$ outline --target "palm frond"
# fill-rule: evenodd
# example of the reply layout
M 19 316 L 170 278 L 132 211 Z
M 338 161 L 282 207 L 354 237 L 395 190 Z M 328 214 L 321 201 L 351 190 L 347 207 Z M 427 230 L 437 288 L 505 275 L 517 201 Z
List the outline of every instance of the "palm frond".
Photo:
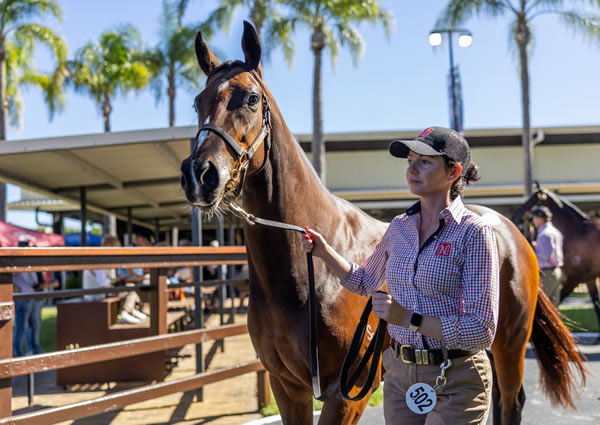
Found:
M 65 62 L 68 53 L 66 44 L 62 38 L 54 32 L 48 28 L 38 24 L 22 24 L 17 27 L 14 33 L 14 39 L 24 41 L 28 39 L 39 41 L 49 47 L 52 51 L 58 63 L 60 64 Z
M 4 0 L 0 10 L 2 15 L 0 18 L 4 24 L 5 27 L 16 26 L 25 23 L 25 21 L 31 18 L 38 18 L 48 16 L 54 17 L 58 22 L 62 22 L 62 10 L 54 0 Z
M 562 21 L 569 27 L 573 29 L 578 33 L 582 33 L 587 40 L 600 38 L 600 16 L 596 15 L 581 13 L 574 11 L 562 11 L 559 15 Z
M 289 18 L 278 13 L 274 13 L 268 22 L 263 33 L 263 43 L 265 46 L 266 57 L 268 58 L 269 53 L 279 45 L 283 50 L 284 56 L 289 68 L 292 68 L 293 60 L 295 53 L 295 49 L 293 37 L 297 20 L 294 18 Z
M 352 53 L 353 61 L 354 66 L 357 66 L 360 58 L 364 52 L 365 48 L 365 43 L 363 38 L 359 32 L 354 28 L 348 25 L 344 26 L 339 24 L 337 28 L 338 32 L 338 36 L 340 43 L 342 47 L 348 47 Z
M 337 63 L 337 59 L 339 55 L 339 50 L 340 42 L 336 33 L 329 25 L 323 24 L 322 29 L 325 39 L 325 44 L 328 50 L 330 51 L 332 67 L 335 70 Z
M 451 0 L 438 18 L 435 26 L 439 28 L 452 28 L 463 23 L 472 17 L 480 15 L 491 17 L 502 16 L 509 8 L 508 4 L 501 0 Z

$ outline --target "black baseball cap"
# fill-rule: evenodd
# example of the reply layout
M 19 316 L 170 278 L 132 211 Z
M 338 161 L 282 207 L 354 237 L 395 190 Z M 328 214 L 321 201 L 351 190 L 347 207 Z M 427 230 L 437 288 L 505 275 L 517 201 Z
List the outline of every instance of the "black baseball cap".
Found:
M 470 149 L 466 139 L 457 132 L 455 130 L 441 127 L 430 127 L 421 132 L 414 140 L 393 140 L 389 148 L 391 155 L 400 158 L 406 158 L 410 150 L 421 155 L 436 156 L 444 156 L 462 165 L 463 173 L 466 172 L 471 160 Z
M 545 218 L 550 218 L 552 217 L 552 213 L 548 207 L 541 205 L 543 206 L 538 206 L 533 209 L 531 213 L 532 215 Z

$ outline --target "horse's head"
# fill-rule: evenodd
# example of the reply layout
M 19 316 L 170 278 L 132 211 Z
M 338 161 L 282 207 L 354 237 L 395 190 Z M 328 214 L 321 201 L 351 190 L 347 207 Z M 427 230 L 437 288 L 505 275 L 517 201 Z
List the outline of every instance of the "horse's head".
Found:
M 195 51 L 199 65 L 207 76 L 206 87 L 194 100 L 194 106 L 197 112 L 199 129 L 191 155 L 183 161 L 181 167 L 182 175 L 181 184 L 188 200 L 193 206 L 209 211 L 215 211 L 224 199 L 236 196 L 241 189 L 245 174 L 251 174 L 260 168 L 267 157 L 270 140 L 270 113 L 268 97 L 265 86 L 262 80 L 261 47 L 256 31 L 248 22 L 244 22 L 244 30 L 242 38 L 242 47 L 246 61 L 232 61 L 221 64 L 210 51 L 199 32 L 195 41 Z
M 536 206 L 544 205 L 553 210 L 563 208 L 564 203 L 555 193 L 543 188 L 536 180 L 535 185 L 535 189 L 532 194 L 512 215 L 511 220 L 516 224 L 520 224 L 528 213 Z

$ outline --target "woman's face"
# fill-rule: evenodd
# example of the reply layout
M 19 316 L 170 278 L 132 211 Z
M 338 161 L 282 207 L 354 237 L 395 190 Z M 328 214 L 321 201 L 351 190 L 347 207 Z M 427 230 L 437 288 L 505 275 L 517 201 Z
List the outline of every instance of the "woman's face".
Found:
M 412 193 L 421 197 L 449 192 L 453 182 L 460 174 L 462 168 L 458 163 L 451 168 L 447 167 L 443 156 L 427 156 L 418 154 L 410 150 L 407 158 L 408 162 L 408 167 L 406 173 L 406 177 L 409 188 Z

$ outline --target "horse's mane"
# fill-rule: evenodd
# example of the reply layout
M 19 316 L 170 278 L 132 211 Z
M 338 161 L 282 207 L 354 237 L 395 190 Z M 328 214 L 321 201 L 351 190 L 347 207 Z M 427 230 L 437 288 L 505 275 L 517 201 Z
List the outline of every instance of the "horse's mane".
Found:
M 563 197 L 555 193 L 545 190 L 544 193 L 551 199 L 561 208 L 563 208 L 570 212 L 579 218 L 583 220 L 589 220 L 590 216 L 585 213 L 580 209 L 572 203 Z

